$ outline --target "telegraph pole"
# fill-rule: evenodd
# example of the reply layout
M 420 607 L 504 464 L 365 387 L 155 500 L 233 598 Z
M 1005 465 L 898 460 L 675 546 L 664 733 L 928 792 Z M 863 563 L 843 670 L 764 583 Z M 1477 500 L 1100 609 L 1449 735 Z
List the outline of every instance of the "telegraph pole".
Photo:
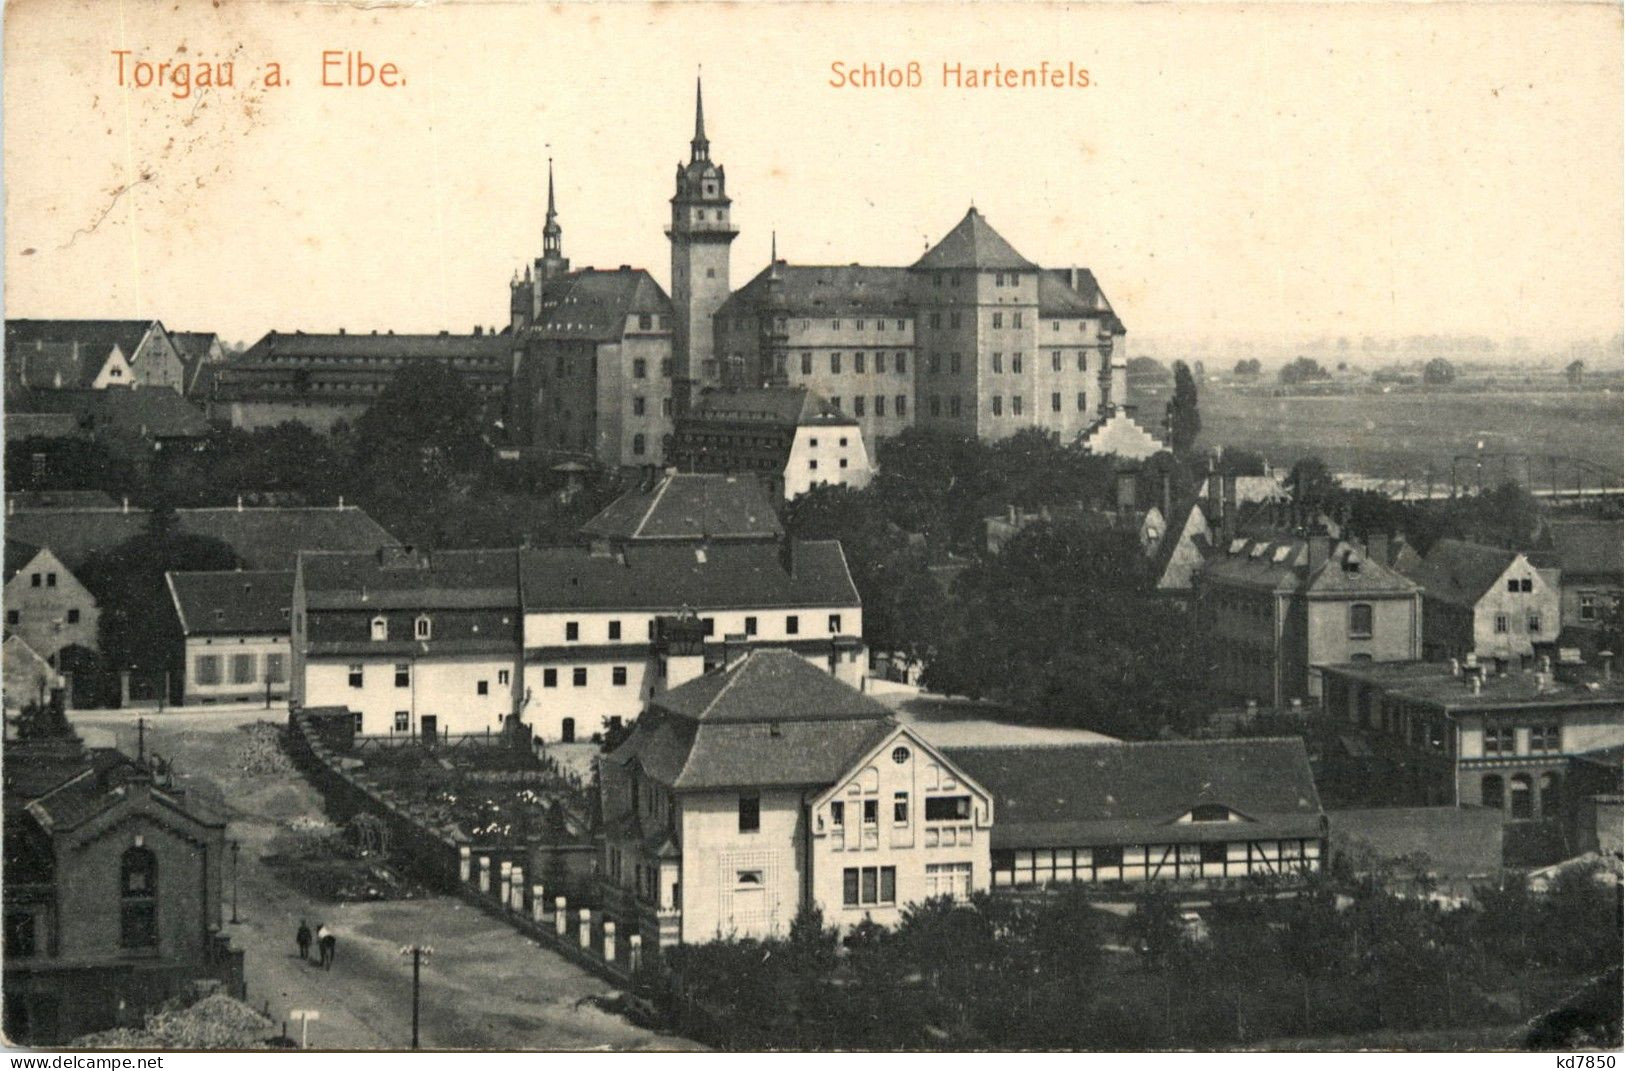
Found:
M 234 839 L 231 843 L 232 869 L 232 912 L 230 921 L 233 925 L 239 923 L 238 908 L 238 861 L 240 849 L 240 843 Z
M 412 955 L 412 1034 L 411 1049 L 419 1049 L 420 972 L 422 960 L 432 955 L 432 947 L 417 944 L 402 947 L 399 952 L 401 956 Z

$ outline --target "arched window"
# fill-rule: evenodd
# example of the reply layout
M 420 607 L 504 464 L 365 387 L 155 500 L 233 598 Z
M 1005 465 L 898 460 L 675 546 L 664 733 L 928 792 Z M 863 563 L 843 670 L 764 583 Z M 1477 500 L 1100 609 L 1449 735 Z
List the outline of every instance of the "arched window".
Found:
M 1501 776 L 1494 774 L 1483 775 L 1481 782 L 1481 801 L 1483 806 L 1497 810 L 1504 810 L 1504 784 Z
M 1510 817 L 1514 819 L 1527 819 L 1533 817 L 1532 779 L 1526 774 L 1518 774 L 1511 777 L 1510 790 Z
M 381 615 L 372 619 L 371 624 L 371 637 L 373 641 L 384 641 L 388 639 L 388 626 L 387 619 Z
M 421 615 L 415 619 L 414 633 L 416 640 L 429 640 L 432 634 L 431 621 L 427 615 Z
M 1551 772 L 1540 775 L 1539 790 L 1539 805 L 1542 816 L 1550 818 L 1558 814 L 1561 808 L 1561 780 L 1558 774 Z
M 155 855 L 144 847 L 137 846 L 126 850 L 121 861 L 120 893 L 121 897 L 121 946 L 128 948 L 149 948 L 158 946 L 157 907 L 157 863 Z

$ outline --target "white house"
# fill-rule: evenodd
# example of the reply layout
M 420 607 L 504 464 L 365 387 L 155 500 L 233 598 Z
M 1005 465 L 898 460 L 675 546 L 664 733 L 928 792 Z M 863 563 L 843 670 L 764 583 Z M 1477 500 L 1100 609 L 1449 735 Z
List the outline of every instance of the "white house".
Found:
M 184 655 L 183 702 L 187 704 L 284 700 L 289 690 L 291 612 L 294 572 L 290 571 L 239 571 L 166 573 L 166 581 L 183 635 Z
M 760 647 L 786 648 L 852 687 L 860 687 L 866 665 L 861 604 L 840 544 L 834 541 L 759 541 L 729 543 L 683 542 L 536 549 L 519 552 L 523 608 L 524 683 L 519 715 L 542 739 L 569 741 L 590 735 L 616 719 L 632 720 L 649 700 L 681 682 L 669 667 L 673 644 L 690 642 L 680 621 L 691 621 L 706 669 L 722 665 L 733 654 Z
M 291 700 L 303 706 L 343 706 L 354 712 L 359 734 L 433 737 L 498 732 L 516 708 L 520 692 L 520 616 L 516 551 L 509 550 L 427 552 L 408 547 L 385 547 L 375 552 L 306 552 L 299 555 L 293 586 L 291 649 L 293 664 Z
M 938 750 L 892 718 L 886 708 L 785 650 L 755 650 L 729 667 L 692 680 L 652 700 L 627 741 L 600 762 L 604 844 L 599 873 L 608 910 L 649 941 L 670 945 L 733 937 L 784 936 L 802 907 L 817 906 L 826 924 L 846 929 L 865 919 L 895 925 L 906 905 L 940 895 L 963 897 L 989 884 L 989 830 L 994 820 L 992 797 Z

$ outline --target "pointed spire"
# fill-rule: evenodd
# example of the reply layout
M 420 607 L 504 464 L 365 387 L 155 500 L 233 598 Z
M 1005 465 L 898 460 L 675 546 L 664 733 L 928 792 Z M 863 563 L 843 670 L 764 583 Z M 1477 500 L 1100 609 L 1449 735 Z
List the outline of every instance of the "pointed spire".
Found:
M 780 262 L 777 254 L 776 233 L 776 228 L 772 232 L 769 272 L 769 280 L 776 281 L 780 279 Z
M 772 262 L 776 264 L 778 261 L 776 245 L 776 229 L 773 229 L 771 237 L 771 254 L 770 254 Z
M 549 156 L 548 163 L 548 187 L 547 218 L 551 220 L 556 217 L 554 182 L 553 169 L 553 160 Z
M 562 227 L 558 224 L 555 198 L 552 157 L 548 159 L 548 196 L 546 217 L 543 235 L 544 256 L 556 258 L 561 255 L 561 245 Z
M 691 142 L 692 160 L 708 159 L 708 140 L 705 135 L 704 126 L 702 80 L 697 74 L 696 83 L 696 99 L 695 132 L 694 137 Z

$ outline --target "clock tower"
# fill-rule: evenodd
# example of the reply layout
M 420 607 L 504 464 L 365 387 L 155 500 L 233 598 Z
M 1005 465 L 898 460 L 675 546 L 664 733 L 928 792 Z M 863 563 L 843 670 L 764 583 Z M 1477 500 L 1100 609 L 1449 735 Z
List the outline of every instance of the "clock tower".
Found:
M 673 397 L 680 413 L 700 391 L 720 384 L 720 362 L 714 346 L 713 316 L 730 294 L 729 271 L 730 246 L 737 234 L 730 221 L 730 199 L 726 196 L 724 168 L 712 162 L 704 126 L 702 89 L 697 79 L 695 127 L 689 163 L 677 166 L 675 195 L 671 199 L 671 222 L 666 232 L 671 244 L 671 297 L 675 312 Z

